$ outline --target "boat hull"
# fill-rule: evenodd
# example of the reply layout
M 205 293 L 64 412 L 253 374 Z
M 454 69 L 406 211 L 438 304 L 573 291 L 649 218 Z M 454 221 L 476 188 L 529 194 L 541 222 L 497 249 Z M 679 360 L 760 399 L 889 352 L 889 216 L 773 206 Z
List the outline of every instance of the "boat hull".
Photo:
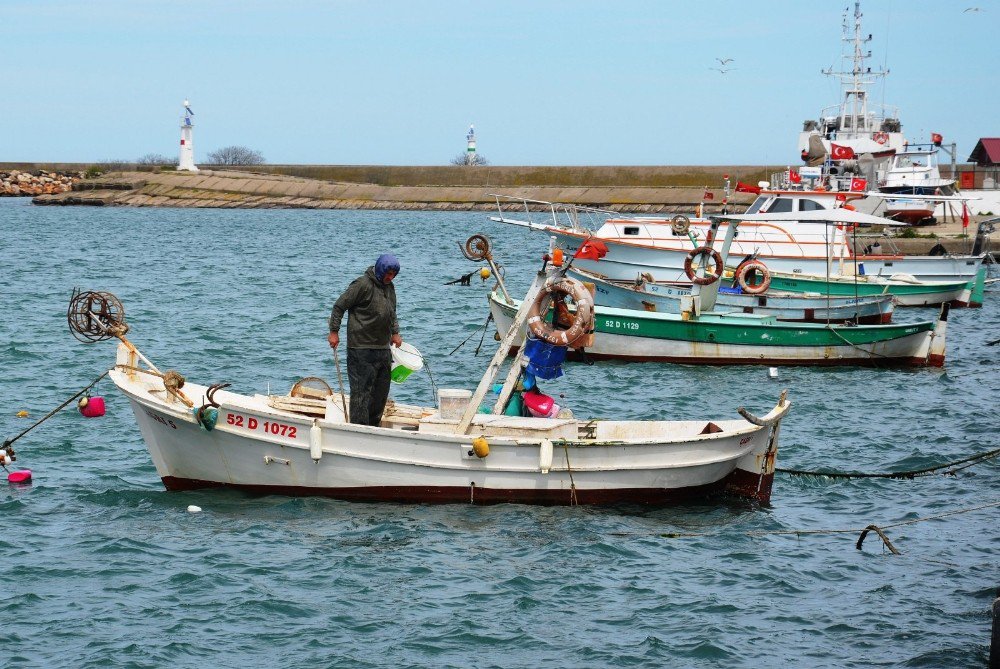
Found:
M 757 295 L 720 292 L 717 299 L 715 311 L 775 316 L 776 320 L 792 322 L 839 322 L 850 321 L 862 324 L 890 324 L 895 304 L 891 296 L 880 295 L 867 297 L 839 296 L 830 298 L 768 293 Z M 679 314 L 681 298 L 691 295 L 691 285 L 643 283 L 641 287 L 614 284 L 589 273 L 577 273 L 578 278 L 595 284 L 595 300 L 598 305 L 623 309 Z
M 746 497 L 761 503 L 769 502 L 777 447 L 769 427 L 755 425 L 741 419 L 720 421 L 615 421 L 597 429 L 593 439 L 548 441 L 512 428 L 510 434 L 489 435 L 490 451 L 486 458 L 476 457 L 470 444 L 473 437 L 506 424 L 544 428 L 560 422 L 553 419 L 487 416 L 473 426 L 476 435 L 454 435 L 454 423 L 431 417 L 432 431 L 353 425 L 274 410 L 251 398 L 223 391 L 215 394 L 221 401 L 217 425 L 211 432 L 199 426 L 188 408 L 159 392 L 140 376 L 115 369 L 110 377 L 129 400 L 159 476 L 167 490 L 230 488 L 258 494 L 315 495 L 348 500 L 423 503 L 637 504 L 663 505 L 718 494 Z M 189 383 L 184 389 L 195 398 L 206 389 Z
M 806 365 L 817 366 L 857 365 L 878 367 L 905 366 L 942 366 L 944 361 L 944 311 L 941 321 L 909 324 L 848 327 L 816 324 L 766 322 L 752 316 L 702 317 L 688 320 L 679 315 L 624 310 L 597 306 L 596 310 L 594 342 L 585 352 L 586 358 L 706 364 Z M 517 305 L 507 303 L 495 293 L 489 295 L 490 308 L 500 334 L 506 333 L 512 324 Z M 518 346 L 523 342 L 523 331 L 515 341 Z
M 603 275 L 614 281 L 633 281 L 644 272 L 650 273 L 657 282 L 684 282 L 689 280 L 684 271 L 684 262 L 692 246 L 688 239 L 671 235 L 669 225 L 645 223 L 645 227 L 654 230 L 649 237 L 630 241 L 599 237 L 608 247 L 608 254 L 599 260 L 575 259 L 574 265 L 584 270 Z M 973 280 L 982 264 L 983 257 L 953 256 L 861 255 L 843 260 L 845 271 L 853 272 L 856 264 L 857 273 L 872 276 L 890 277 L 895 274 L 906 274 L 925 282 L 969 282 Z M 824 247 L 821 256 L 808 257 L 800 254 L 807 251 L 806 244 L 790 242 L 782 246 L 773 241 L 766 243 L 756 242 L 746 234 L 733 242 L 729 257 L 735 260 L 756 252 L 771 271 L 822 276 L 840 271 L 840 260 L 836 258 L 828 264 Z M 558 244 L 571 256 L 587 238 L 587 234 L 549 226 L 545 233 L 555 236 Z

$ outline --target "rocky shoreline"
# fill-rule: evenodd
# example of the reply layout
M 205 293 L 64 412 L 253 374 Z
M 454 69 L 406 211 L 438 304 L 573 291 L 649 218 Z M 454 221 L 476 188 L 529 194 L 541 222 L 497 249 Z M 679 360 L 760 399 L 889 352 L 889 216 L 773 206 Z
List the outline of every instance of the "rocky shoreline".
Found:
M 79 172 L 50 172 L 42 170 L 31 172 L 16 170 L 0 171 L 0 197 L 15 197 L 51 195 L 69 192 L 73 189 L 73 185 L 83 180 L 83 174 Z

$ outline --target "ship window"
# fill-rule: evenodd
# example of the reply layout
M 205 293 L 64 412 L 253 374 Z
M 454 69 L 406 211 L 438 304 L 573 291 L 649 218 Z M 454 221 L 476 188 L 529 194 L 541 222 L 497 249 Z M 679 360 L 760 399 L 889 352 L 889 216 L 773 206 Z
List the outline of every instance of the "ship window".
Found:
M 623 230 L 624 235 L 639 235 L 639 226 L 625 226 Z
M 814 211 L 823 210 L 824 208 L 821 204 L 813 200 L 805 199 L 799 200 L 799 211 Z
M 750 206 L 745 213 L 748 214 L 753 214 L 758 212 L 763 205 L 769 198 L 768 196 L 760 196 Z
M 784 198 L 776 198 L 767 209 L 767 213 L 788 213 L 793 211 L 793 205 L 794 201 L 792 199 Z

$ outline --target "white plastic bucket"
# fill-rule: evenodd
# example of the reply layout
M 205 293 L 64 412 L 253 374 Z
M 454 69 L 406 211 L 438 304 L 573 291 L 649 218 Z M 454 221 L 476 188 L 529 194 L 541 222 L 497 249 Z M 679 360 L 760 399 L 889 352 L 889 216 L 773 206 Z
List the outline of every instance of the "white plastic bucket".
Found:
M 448 420 L 460 420 L 465 411 L 472 396 L 472 391 L 461 389 L 445 389 L 443 388 L 438 390 L 438 398 L 440 418 Z
M 399 347 L 390 346 L 392 361 L 391 380 L 398 383 L 402 383 L 415 371 L 422 369 L 423 365 L 422 357 L 419 351 L 415 347 L 405 342 Z

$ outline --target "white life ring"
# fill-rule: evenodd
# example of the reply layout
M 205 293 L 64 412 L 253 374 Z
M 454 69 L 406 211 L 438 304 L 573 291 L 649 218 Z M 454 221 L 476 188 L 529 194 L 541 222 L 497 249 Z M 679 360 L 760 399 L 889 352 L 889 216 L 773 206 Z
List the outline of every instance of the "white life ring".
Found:
M 771 276 L 769 271 L 765 264 L 761 261 L 753 260 L 741 264 L 736 270 L 735 277 L 737 283 L 744 293 L 751 294 L 762 294 L 768 290 L 771 280 Z M 751 284 L 748 279 L 750 274 L 756 270 L 762 277 L 760 284 Z
M 538 294 L 530 307 L 528 314 L 527 325 L 534 336 L 556 346 L 569 346 L 594 329 L 594 307 L 592 297 L 589 291 L 580 281 L 567 277 L 556 280 L 548 282 Z M 576 302 L 576 313 L 571 327 L 565 331 L 557 329 L 542 317 L 543 303 L 547 312 L 549 298 L 561 299 L 568 295 Z

